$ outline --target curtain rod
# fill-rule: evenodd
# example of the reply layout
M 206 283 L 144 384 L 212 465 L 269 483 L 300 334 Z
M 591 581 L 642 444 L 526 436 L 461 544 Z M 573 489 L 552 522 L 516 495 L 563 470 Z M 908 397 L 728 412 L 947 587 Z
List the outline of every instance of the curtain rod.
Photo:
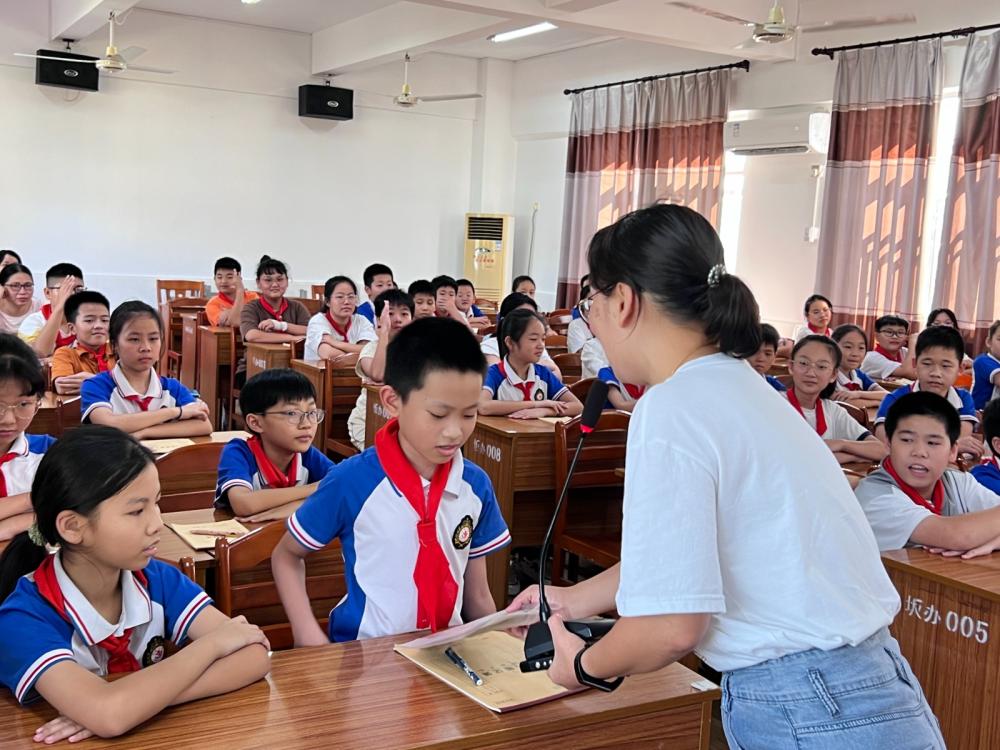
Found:
M 692 74 L 719 70 L 739 68 L 748 71 L 750 70 L 750 61 L 746 59 L 733 63 L 680 71 L 672 73 L 644 77 L 596 85 L 573 89 L 564 89 L 564 95 L 576 94 L 585 91 L 633 83 L 644 82 Z
M 826 48 L 815 48 L 811 51 L 813 56 L 827 55 L 830 59 L 834 59 L 834 54 L 842 51 L 892 45 L 909 42 L 940 38 L 948 36 L 953 37 L 968 36 L 978 31 L 1000 28 L 1000 23 L 994 24 L 959 28 L 947 31 L 880 41 Z

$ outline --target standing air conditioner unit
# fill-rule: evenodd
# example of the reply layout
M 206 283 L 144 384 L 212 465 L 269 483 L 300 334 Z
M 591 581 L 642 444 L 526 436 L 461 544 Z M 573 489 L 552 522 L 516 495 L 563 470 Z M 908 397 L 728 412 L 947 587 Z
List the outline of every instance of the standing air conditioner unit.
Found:
M 744 156 L 809 153 L 825 154 L 828 149 L 831 115 L 827 112 L 813 112 L 781 116 L 771 115 L 756 119 L 726 122 L 724 128 L 724 148 L 737 155 Z
M 506 214 L 478 214 L 468 213 L 466 217 L 464 252 L 464 275 L 474 283 L 478 297 L 499 302 L 510 287 L 512 276 L 512 250 L 514 217 Z

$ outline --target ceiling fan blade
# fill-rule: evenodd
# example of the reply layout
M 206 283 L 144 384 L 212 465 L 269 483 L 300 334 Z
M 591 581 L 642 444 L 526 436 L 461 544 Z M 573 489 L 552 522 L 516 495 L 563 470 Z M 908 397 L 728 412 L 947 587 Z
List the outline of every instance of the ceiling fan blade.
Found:
M 128 65 L 126 69 L 128 71 L 136 71 L 168 75 L 176 73 L 177 72 L 173 70 L 151 67 Z
M 666 4 L 706 16 L 729 22 L 736 23 L 747 26 L 755 26 L 754 22 L 750 21 L 688 2 L 673 1 Z
M 83 64 L 92 64 L 96 62 L 96 59 L 74 59 L 40 55 L 23 53 L 13 53 L 15 56 L 38 59 Z
M 129 63 L 148 51 L 145 47 L 132 45 L 118 53 Z
M 886 16 L 881 16 L 861 18 L 846 19 L 839 21 L 832 21 L 802 25 L 798 29 L 804 33 L 811 33 L 862 28 L 885 25 L 913 23 L 916 19 L 914 15 L 909 13 Z
M 420 96 L 416 97 L 418 101 L 425 102 L 452 101 L 482 98 L 483 95 L 479 93 L 470 93 L 466 94 L 444 95 Z

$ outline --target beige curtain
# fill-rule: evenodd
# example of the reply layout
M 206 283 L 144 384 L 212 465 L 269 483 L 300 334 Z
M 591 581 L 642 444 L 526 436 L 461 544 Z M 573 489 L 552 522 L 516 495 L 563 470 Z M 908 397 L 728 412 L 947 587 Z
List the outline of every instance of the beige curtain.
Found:
M 578 300 L 580 278 L 586 271 L 586 250 L 595 231 L 616 221 L 623 214 L 658 201 L 677 202 L 697 210 L 718 227 L 723 163 L 723 126 L 727 115 L 731 70 L 725 69 L 599 88 L 573 94 L 557 302 L 557 307 L 572 306 Z
M 874 318 L 892 312 L 915 321 L 917 313 L 922 234 L 929 166 L 941 86 L 941 40 L 923 41 L 839 52 L 818 261 L 816 290 L 834 301 L 835 321 L 849 320 L 869 329 Z
M 960 91 L 961 104 L 957 131 L 952 154 L 948 191 L 948 209 L 945 216 L 935 289 L 935 304 L 949 307 L 955 311 L 964 334 L 971 338 L 978 350 L 984 343 L 987 330 L 997 315 L 998 285 L 998 263 L 1000 259 L 1000 114 L 1000 29 L 975 33 L 969 40 L 963 68 Z

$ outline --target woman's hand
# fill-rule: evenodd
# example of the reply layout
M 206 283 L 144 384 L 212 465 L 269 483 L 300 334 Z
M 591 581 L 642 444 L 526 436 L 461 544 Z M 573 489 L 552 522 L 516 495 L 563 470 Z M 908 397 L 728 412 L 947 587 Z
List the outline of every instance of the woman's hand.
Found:
M 552 663 L 548 670 L 548 676 L 554 683 L 570 689 L 581 687 L 576 677 L 574 663 L 577 655 L 584 647 L 585 643 L 582 639 L 568 631 L 563 624 L 563 619 L 558 615 L 554 614 L 548 619 L 548 624 L 552 638 L 555 653 Z
M 92 732 L 76 722 L 64 716 L 60 716 L 39 727 L 36 731 L 33 738 L 36 743 L 52 744 L 65 739 L 72 743 L 94 736 Z
M 547 602 L 551 613 L 558 614 L 564 619 L 574 619 L 572 605 L 574 598 L 572 587 L 559 587 L 548 585 L 545 590 Z M 540 599 L 539 586 L 532 585 L 519 593 L 505 610 L 507 612 L 517 612 L 523 609 L 528 609 L 539 606 Z M 528 626 L 511 629 L 510 632 L 517 637 L 523 638 L 526 633 Z

